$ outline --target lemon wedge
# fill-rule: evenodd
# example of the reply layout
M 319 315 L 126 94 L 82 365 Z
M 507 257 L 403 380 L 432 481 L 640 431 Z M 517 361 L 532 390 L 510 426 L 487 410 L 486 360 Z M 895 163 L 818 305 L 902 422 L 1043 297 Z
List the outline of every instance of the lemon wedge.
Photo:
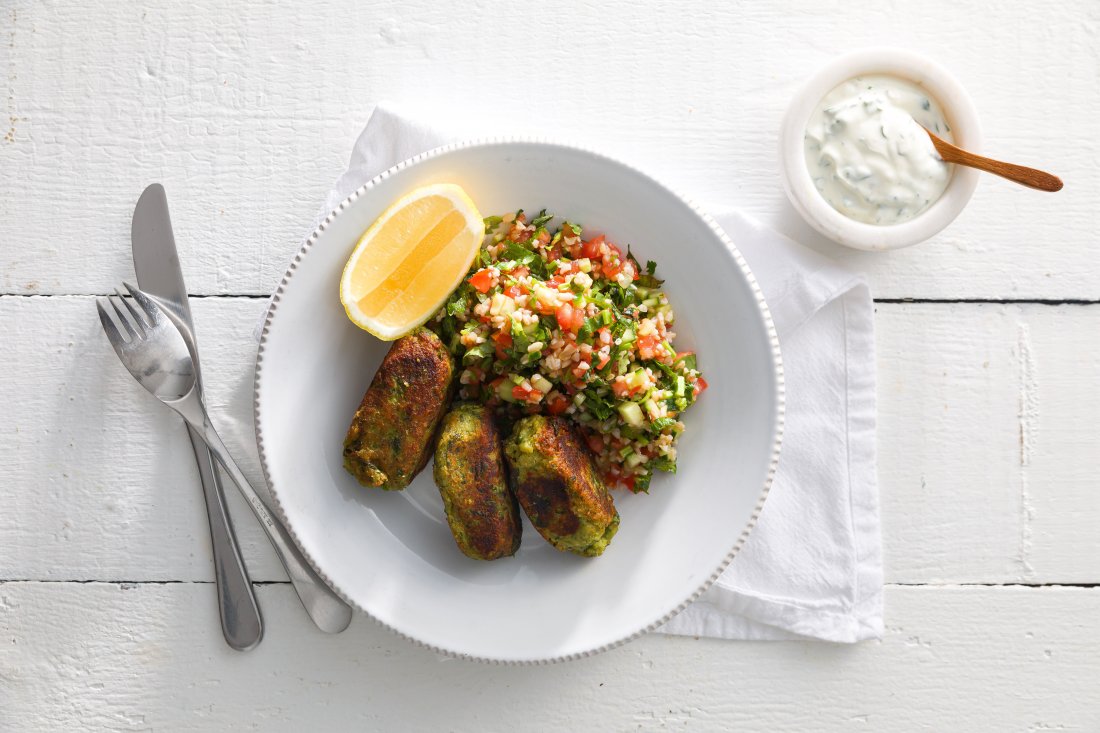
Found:
M 345 266 L 340 283 L 340 298 L 350 321 L 382 340 L 391 341 L 405 335 L 426 321 L 439 309 L 467 272 L 483 240 L 484 228 L 483 220 L 474 203 L 459 185 L 445 183 L 421 187 L 404 196 L 388 208 L 360 238 Z

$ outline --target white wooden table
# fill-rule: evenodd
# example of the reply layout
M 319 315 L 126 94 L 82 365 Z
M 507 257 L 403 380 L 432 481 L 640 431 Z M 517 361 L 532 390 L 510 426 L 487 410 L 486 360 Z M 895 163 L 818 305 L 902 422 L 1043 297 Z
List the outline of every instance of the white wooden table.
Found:
M 146 729 L 575 730 L 579 729 L 1100 731 L 1100 269 L 1098 155 L 1100 4 L 1093 0 L 1042 3 L 888 2 L 725 3 L 545 2 L 522 10 L 503 2 L 305 2 L 284 10 L 262 1 L 119 4 L 4 0 L 0 13 L 0 486 L 0 730 Z M 207 534 L 195 469 L 180 421 L 155 406 L 119 368 L 95 317 L 92 299 L 131 275 L 128 220 L 139 192 L 153 180 L 166 184 L 194 309 L 212 406 L 246 414 L 251 393 L 242 366 L 254 358 L 253 325 L 374 104 L 383 98 L 448 108 L 472 103 L 638 163 L 696 198 L 734 204 L 868 273 L 877 302 L 881 494 L 887 587 L 885 640 L 849 647 L 812 643 L 740 643 L 652 636 L 588 660 L 547 668 L 485 666 L 440 658 L 359 617 L 341 637 L 327 637 L 310 627 L 262 535 L 234 495 L 231 508 L 268 625 L 263 645 L 244 655 L 228 650 L 218 629 Z M 975 98 L 990 151 L 1048 167 L 1067 181 L 1062 194 L 1041 195 L 986 177 L 962 218 L 937 239 L 911 250 L 876 256 L 844 251 L 811 235 L 786 205 L 777 176 L 775 135 L 782 109 L 803 78 L 838 51 L 883 42 L 925 51 L 954 71 Z

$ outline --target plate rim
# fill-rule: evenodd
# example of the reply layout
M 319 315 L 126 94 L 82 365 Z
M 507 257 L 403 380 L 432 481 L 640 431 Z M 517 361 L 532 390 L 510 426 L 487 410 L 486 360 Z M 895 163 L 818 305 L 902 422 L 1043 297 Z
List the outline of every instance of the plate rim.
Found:
M 432 148 L 393 165 L 362 184 L 324 217 L 294 255 L 270 299 L 260 333 L 254 369 L 253 418 L 259 462 L 275 511 L 308 564 L 346 603 L 389 631 L 419 646 L 452 658 L 510 666 L 546 665 L 590 657 L 620 646 L 655 630 L 692 604 L 719 578 L 741 549 L 758 520 L 776 474 L 784 432 L 785 410 L 785 380 L 779 340 L 767 303 L 751 269 L 734 243 L 714 218 L 691 198 L 631 164 L 583 146 L 540 137 L 516 136 L 487 136 L 460 140 Z M 437 646 L 410 635 L 381 620 L 361 606 L 338 587 L 304 547 L 280 499 L 269 469 L 261 424 L 260 400 L 265 349 L 273 320 L 285 290 L 303 258 L 333 221 L 354 202 L 384 180 L 406 168 L 447 153 L 470 148 L 502 146 L 513 144 L 565 149 L 591 156 L 624 169 L 655 185 L 684 204 L 705 222 L 730 253 L 746 279 L 754 297 L 770 343 L 775 377 L 775 433 L 767 472 L 749 520 L 719 565 L 707 576 L 699 587 L 667 613 L 640 629 L 590 649 L 562 655 L 516 659 L 481 656 Z

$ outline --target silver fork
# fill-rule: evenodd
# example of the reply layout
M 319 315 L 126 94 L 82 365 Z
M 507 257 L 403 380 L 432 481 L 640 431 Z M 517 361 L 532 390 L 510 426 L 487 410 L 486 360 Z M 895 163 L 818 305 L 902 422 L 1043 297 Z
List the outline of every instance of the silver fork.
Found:
M 309 616 L 322 631 L 336 634 L 350 625 L 351 608 L 334 593 L 312 569 L 295 546 L 286 529 L 271 512 L 236 464 L 215 430 L 198 393 L 194 358 L 186 341 L 172 318 L 172 310 L 151 296 L 124 282 L 133 302 L 116 289 L 114 295 L 97 299 L 97 307 L 103 328 L 117 355 L 134 378 L 152 394 L 183 417 L 200 435 L 241 492 L 267 534 Z

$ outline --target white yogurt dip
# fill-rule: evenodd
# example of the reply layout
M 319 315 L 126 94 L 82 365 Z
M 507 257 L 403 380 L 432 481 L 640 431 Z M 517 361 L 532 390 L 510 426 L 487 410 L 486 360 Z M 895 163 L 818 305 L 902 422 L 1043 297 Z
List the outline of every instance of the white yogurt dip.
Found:
M 804 136 L 806 165 L 816 189 L 831 206 L 846 217 L 869 224 L 890 225 L 910 220 L 926 209 L 942 195 L 950 179 L 952 166 L 942 161 L 921 125 L 948 141 L 953 142 L 949 126 L 939 104 L 919 85 L 897 77 L 885 75 L 866 75 L 853 78 L 839 85 L 824 97 L 809 118 Z

